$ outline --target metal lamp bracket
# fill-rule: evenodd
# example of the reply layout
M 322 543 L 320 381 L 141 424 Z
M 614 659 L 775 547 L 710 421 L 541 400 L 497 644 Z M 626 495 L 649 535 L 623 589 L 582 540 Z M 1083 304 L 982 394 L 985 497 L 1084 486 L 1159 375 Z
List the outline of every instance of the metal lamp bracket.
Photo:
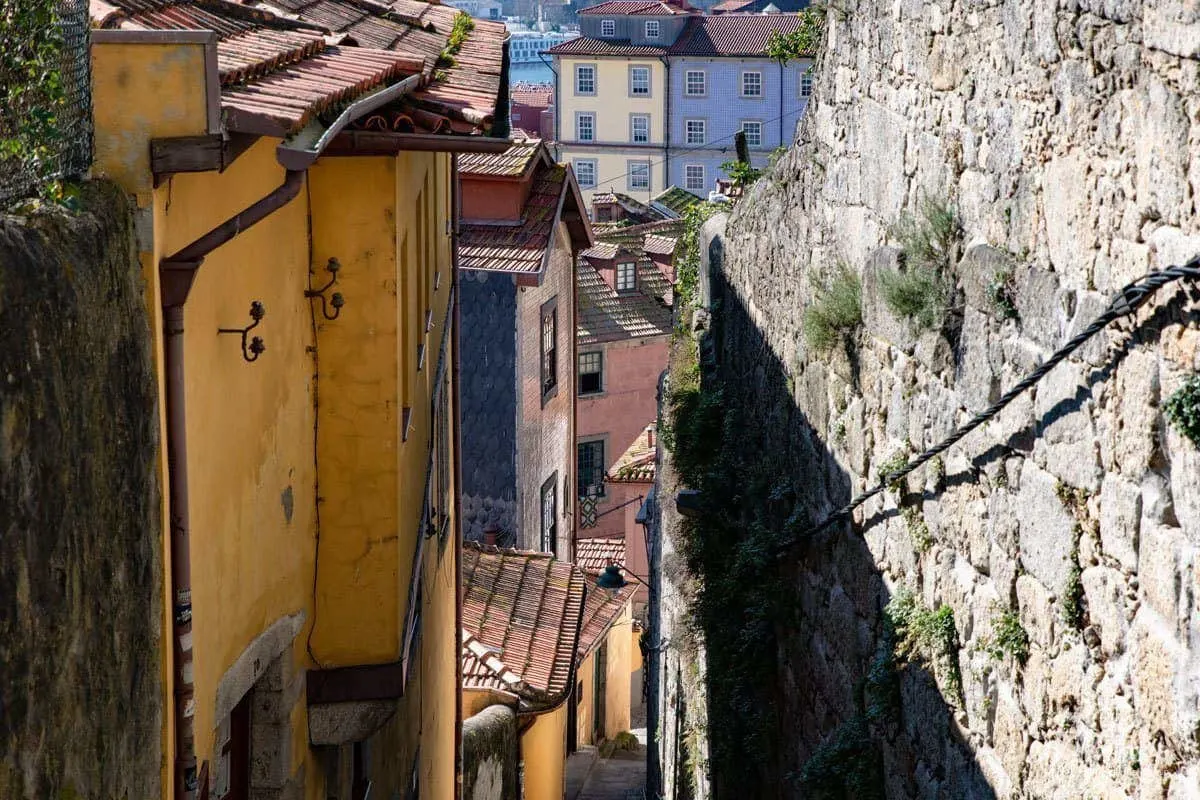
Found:
M 251 304 L 249 314 L 252 320 L 251 324 L 243 328 L 218 328 L 218 334 L 239 334 L 241 338 L 242 357 L 248 362 L 254 362 L 265 350 L 265 345 L 261 337 L 255 336 L 249 338 L 249 332 L 258 326 L 265 315 L 265 308 L 260 301 L 254 300 Z
M 344 298 L 340 292 L 334 292 L 327 298 L 325 293 L 337 283 L 337 274 L 341 267 L 340 263 L 337 258 L 331 257 L 328 261 L 326 269 L 330 274 L 330 279 L 325 285 L 317 289 L 310 288 L 304 293 L 306 298 L 317 298 L 321 299 L 322 315 L 328 320 L 336 320 L 345 303 Z M 332 315 L 328 309 L 333 308 Z M 310 287 L 312 276 L 310 272 Z

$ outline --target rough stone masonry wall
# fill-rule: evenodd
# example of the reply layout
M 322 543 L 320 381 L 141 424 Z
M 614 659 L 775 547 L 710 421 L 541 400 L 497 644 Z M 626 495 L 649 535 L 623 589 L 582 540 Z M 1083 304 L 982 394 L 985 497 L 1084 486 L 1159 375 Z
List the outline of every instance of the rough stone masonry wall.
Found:
M 718 346 L 728 405 L 761 422 L 741 443 L 748 452 L 788 463 L 802 517 L 817 520 L 874 480 L 882 461 L 926 448 L 993 400 L 1098 314 L 1115 291 L 1133 278 L 1200 253 L 1200 6 L 1186 0 L 859 0 L 831 0 L 825 53 L 798 144 L 738 207 L 727 228 Z M 929 469 L 858 513 L 854 524 L 807 541 L 789 556 L 798 617 L 781 625 L 779 686 L 787 728 L 780 774 L 796 778 L 816 748 L 864 710 L 862 688 L 884 632 L 880 609 L 903 586 L 929 607 L 953 607 L 964 697 L 953 697 L 942 665 L 901 669 L 900 708 L 871 722 L 890 797 L 1194 798 L 1200 788 L 1200 451 L 1163 419 L 1161 403 L 1200 363 L 1200 312 L 1180 292 L 1165 292 L 1138 317 L 1135 334 L 1112 328 L 946 456 L 943 470 Z M 959 209 L 966 256 L 956 268 L 963 303 L 960 331 L 923 334 L 890 313 L 878 294 L 878 273 L 896 264 L 886 229 L 925 195 L 947 199 Z M 818 282 L 839 260 L 864 277 L 864 327 L 845 351 L 809 352 L 801 324 Z M 988 655 L 983 644 L 1005 609 L 1013 609 L 1032 642 L 1027 664 Z M 1006 319 L 987 291 L 997 269 L 1011 265 L 1017 320 Z M 1082 615 L 1073 625 L 1062 606 L 1081 587 Z M 785 776 L 781 794 L 801 792 Z
M 114 185 L 84 185 L 81 214 L 42 210 L 27 218 L 0 217 L 0 500 L 0 798 L 130 800 L 160 797 L 162 612 L 160 494 L 157 476 L 157 418 L 147 322 L 128 200 Z
M 519 770 L 519 740 L 517 718 L 512 709 L 502 705 L 493 705 L 463 721 L 462 732 L 463 764 L 463 783 L 461 796 L 466 800 L 519 800 L 521 792 Z

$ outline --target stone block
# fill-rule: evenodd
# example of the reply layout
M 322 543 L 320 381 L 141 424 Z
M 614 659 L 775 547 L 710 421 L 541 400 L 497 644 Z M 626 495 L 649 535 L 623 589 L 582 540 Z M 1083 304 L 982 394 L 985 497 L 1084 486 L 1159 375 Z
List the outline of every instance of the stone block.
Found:
M 1128 637 L 1131 659 L 1131 676 L 1135 703 L 1141 723 L 1151 730 L 1158 729 L 1182 741 L 1190 740 L 1200 719 L 1200 683 L 1196 679 L 1195 656 L 1182 646 L 1172 631 L 1154 611 L 1143 606 L 1135 618 Z
M 1066 742 L 1058 741 L 1035 742 L 1030 746 L 1026 778 L 1023 788 L 1026 796 L 1047 800 L 1079 800 L 1081 789 L 1086 788 L 1086 797 L 1090 800 L 1128 800 L 1125 791 L 1111 779 L 1103 768 L 1085 764 L 1078 753 Z
M 1142 493 L 1137 484 L 1114 473 L 1109 473 L 1104 477 L 1100 494 L 1100 537 L 1104 553 L 1117 561 L 1124 570 L 1133 571 L 1137 568 L 1140 522 L 1142 511 Z
M 1054 477 L 1027 459 L 1023 465 L 1017 503 L 1021 563 L 1028 572 L 1045 586 L 1053 595 L 1061 597 L 1071 569 L 1070 558 L 1074 542 L 1076 521 L 1059 500 Z
M 882 292 L 882 276 L 898 270 L 900 250 L 890 247 L 880 247 L 869 254 L 862 276 L 862 301 L 863 323 L 867 332 L 906 352 L 912 352 L 918 334 L 908 320 L 896 316 L 887 305 Z
M 1008 690 L 1001 686 L 995 699 L 993 745 L 1005 771 L 1011 776 L 1022 776 L 1030 741 L 1030 737 L 1027 731 L 1027 721 L 1016 698 Z
M 957 267 L 957 272 L 967 305 L 979 311 L 994 315 L 995 305 L 992 298 L 991 286 L 996 281 L 997 276 L 1016 272 L 1016 263 L 1012 255 L 1005 251 L 985 243 L 975 243 L 968 246 Z
M 1138 572 L 1139 596 L 1170 625 L 1186 624 L 1186 612 L 1181 608 L 1182 592 L 1188 588 L 1182 578 L 1187 572 L 1187 562 L 1192 553 L 1180 528 L 1151 524 L 1142 526 L 1142 545 L 1139 551 Z
M 1026 574 L 1017 576 L 1015 588 L 1020 619 L 1033 644 L 1048 649 L 1055 644 L 1059 621 L 1058 609 L 1050 592 L 1039 581 Z
M 1089 159 L 1078 153 L 1053 159 L 1045 167 L 1043 190 L 1044 215 L 1050 260 L 1063 287 L 1078 290 L 1088 287 L 1091 271 L 1091 252 L 1095 245 L 1095 234 L 1090 222 Z
M 1156 450 L 1156 430 L 1158 425 L 1160 392 L 1157 356 L 1140 348 L 1130 351 L 1118 368 L 1112 386 L 1116 405 L 1117 419 L 1114 424 L 1119 427 L 1120 435 L 1113 437 L 1113 458 L 1118 470 L 1131 478 L 1138 479 L 1148 471 Z
M 1099 629 L 1102 652 L 1108 657 L 1123 652 L 1128 627 L 1125 598 L 1126 584 L 1120 572 L 1109 567 L 1091 567 L 1082 571 L 1081 580 L 1091 623 Z

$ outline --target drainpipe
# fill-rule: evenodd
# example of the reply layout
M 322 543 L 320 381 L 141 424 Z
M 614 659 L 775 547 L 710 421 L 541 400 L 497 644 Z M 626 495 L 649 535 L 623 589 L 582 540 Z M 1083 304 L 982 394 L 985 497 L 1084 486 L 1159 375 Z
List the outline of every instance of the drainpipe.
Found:
M 166 379 L 167 453 L 171 533 L 172 584 L 174 597 L 173 616 L 175 631 L 176 776 L 176 797 L 185 800 L 193 799 L 199 782 L 195 753 L 190 542 L 191 529 L 189 507 L 184 355 L 184 306 L 196 273 L 208 254 L 294 199 L 304 184 L 305 171 L 287 171 L 284 182 L 265 197 L 227 220 L 159 264 L 165 333 L 164 364 Z
M 784 117 L 784 67 L 782 62 L 779 62 L 779 144 L 783 145 Z
M 670 187 L 670 153 L 669 155 L 671 136 L 671 78 L 669 57 L 661 55 L 660 59 L 664 66 L 665 72 L 665 85 L 664 89 L 665 97 L 664 122 L 664 157 L 663 161 L 664 169 L 664 191 Z
M 460 347 L 460 299 L 456 289 L 459 276 L 458 244 L 460 211 L 460 189 L 457 153 L 451 153 L 451 202 L 452 260 L 451 293 L 455 306 L 453 311 L 452 358 L 454 380 L 451 397 L 455 434 L 453 464 L 454 487 L 455 552 L 456 556 L 455 575 L 455 633 L 459 636 L 462 629 L 462 601 L 463 593 L 461 560 L 462 546 L 461 501 L 461 435 L 460 392 L 461 370 Z M 456 678 L 455 705 L 456 733 L 454 747 L 456 770 L 454 800 L 462 800 L 463 780 L 462 733 L 463 715 L 462 688 L 463 683 L 462 660 L 456 656 L 455 661 Z

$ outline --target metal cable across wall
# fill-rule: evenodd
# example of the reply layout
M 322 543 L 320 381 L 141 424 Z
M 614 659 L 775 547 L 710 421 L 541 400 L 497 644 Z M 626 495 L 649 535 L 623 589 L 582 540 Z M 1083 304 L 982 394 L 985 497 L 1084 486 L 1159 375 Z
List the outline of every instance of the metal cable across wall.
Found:
M 35 0 L 17 3 L 5 0 L 0 5 L 0 37 L 5 43 L 5 52 L 0 53 L 0 128 L 0 204 L 38 194 L 54 180 L 80 178 L 88 172 L 92 155 L 92 126 L 89 5 L 87 0 Z
M 923 452 L 900 469 L 889 473 L 874 487 L 853 497 L 850 501 L 819 524 L 790 539 L 776 548 L 776 554 L 781 554 L 802 541 L 821 532 L 836 522 L 847 517 L 858 507 L 947 450 L 977 428 L 995 417 L 1015 399 L 1042 379 L 1056 366 L 1112 322 L 1131 315 L 1162 287 L 1182 279 L 1186 279 L 1200 282 L 1200 254 L 1184 264 L 1146 275 L 1126 285 L 1112 300 L 1107 309 L 1086 328 L 1050 356 L 1045 362 L 1014 386 L 990 407 L 959 427 L 939 443 Z

